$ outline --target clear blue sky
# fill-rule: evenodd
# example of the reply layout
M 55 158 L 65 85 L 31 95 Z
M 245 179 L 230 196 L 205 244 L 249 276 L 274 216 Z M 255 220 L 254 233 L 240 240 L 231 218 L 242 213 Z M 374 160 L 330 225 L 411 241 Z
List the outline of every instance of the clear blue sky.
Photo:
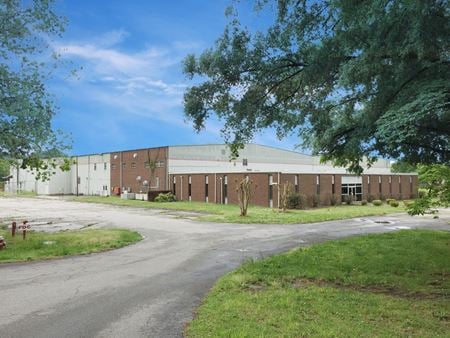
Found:
M 58 74 L 50 85 L 60 109 L 53 126 L 71 134 L 73 142 L 72 154 L 105 152 L 117 150 L 176 144 L 223 143 L 220 132 L 222 126 L 219 121 L 211 120 L 204 131 L 198 134 L 194 132 L 192 125 L 184 121 L 182 99 L 185 88 L 191 84 L 182 73 L 182 61 L 187 53 L 198 53 L 211 46 L 223 31 L 227 21 L 224 13 L 231 0 L 213 0 L 117 1 L 60 0 L 57 7 L 59 13 L 67 17 L 68 25 L 62 38 L 55 41 L 55 48 L 61 52 L 64 59 L 73 62 L 74 67 L 80 67 L 76 77 Z M 254 142 L 291 149 L 298 143 L 296 137 L 279 141 L 271 129 L 255 137 Z M 247 24 L 254 29 L 267 23 L 266 19 L 253 13 L 245 0 L 240 6 L 240 13 Z

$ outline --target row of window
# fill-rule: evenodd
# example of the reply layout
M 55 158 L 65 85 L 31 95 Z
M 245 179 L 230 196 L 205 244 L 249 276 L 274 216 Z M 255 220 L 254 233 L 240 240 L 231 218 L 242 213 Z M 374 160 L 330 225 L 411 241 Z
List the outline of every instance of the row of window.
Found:
M 97 163 L 94 163 L 93 166 L 93 170 L 96 171 L 97 169 Z M 107 162 L 103 163 L 103 169 L 106 170 L 107 170 L 107 163 L 105 163 Z
M 164 167 L 164 161 L 157 161 L 153 164 L 155 168 L 159 168 Z M 149 162 L 144 162 L 144 168 L 148 169 L 151 167 L 151 163 Z M 130 166 L 132 169 L 136 169 L 137 168 L 137 164 L 136 162 L 132 162 L 130 165 Z M 117 169 L 117 165 L 112 163 L 111 168 L 113 170 Z M 126 169 L 127 165 L 126 163 L 122 163 L 122 168 L 125 169 Z

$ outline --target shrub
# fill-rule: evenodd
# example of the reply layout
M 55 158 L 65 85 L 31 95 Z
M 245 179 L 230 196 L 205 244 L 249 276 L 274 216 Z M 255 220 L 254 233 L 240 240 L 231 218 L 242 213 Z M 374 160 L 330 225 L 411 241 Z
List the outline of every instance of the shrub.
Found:
M 316 194 L 315 193 L 312 197 L 312 206 L 315 207 L 319 207 L 320 205 L 320 196 Z
M 354 200 L 354 197 L 352 195 L 348 195 L 343 197 L 343 202 L 347 204 L 348 205 L 349 205 L 353 204 Z
M 406 208 L 409 208 L 414 202 L 412 201 L 404 200 L 403 203 Z
M 374 206 L 380 206 L 384 203 L 380 200 L 373 200 L 372 203 Z
M 296 193 L 292 193 L 290 194 L 289 194 L 287 199 L 288 209 L 305 209 L 306 207 L 306 196 L 302 194 Z
M 386 198 L 386 203 L 389 204 L 394 201 L 396 201 L 396 200 L 392 198 L 388 198 L 387 200 Z
M 380 194 L 379 200 L 384 201 L 386 201 L 386 196 L 382 194 Z
M 398 207 L 399 206 L 399 202 L 395 200 L 392 201 L 388 204 L 392 207 Z
M 338 198 L 335 194 L 332 194 L 330 197 L 330 205 L 335 206 L 335 205 L 339 205 L 340 203 L 340 202 Z
M 421 198 L 425 198 L 427 195 L 427 191 L 424 189 L 419 189 L 418 192 L 418 197 Z
M 362 200 L 361 203 L 361 205 L 367 205 L 368 201 L 367 203 L 367 200 Z
M 167 193 L 161 193 L 156 196 L 154 200 L 156 202 L 174 202 L 176 201 L 176 197 L 173 193 L 169 192 Z
M 374 195 L 369 195 L 367 199 L 367 200 L 370 204 L 372 201 L 376 199 Z

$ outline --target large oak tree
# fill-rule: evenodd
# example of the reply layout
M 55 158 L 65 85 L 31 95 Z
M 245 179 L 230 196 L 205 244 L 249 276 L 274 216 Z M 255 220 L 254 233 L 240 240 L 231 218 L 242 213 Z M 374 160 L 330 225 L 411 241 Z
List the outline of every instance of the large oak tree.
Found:
M 51 122 L 56 110 L 54 100 L 46 85 L 48 80 L 54 69 L 58 57 L 50 45 L 51 39 L 58 36 L 64 31 L 65 19 L 56 14 L 54 8 L 54 0 L 35 0 L 31 1 L 9 0 L 0 0 L 0 159 L 5 159 L 13 162 L 18 160 L 22 167 L 27 167 L 38 171 L 37 177 L 47 177 L 56 164 L 51 161 L 44 161 L 43 158 L 61 154 L 67 144 L 52 127 Z
M 211 114 L 216 114 L 224 123 L 223 133 L 227 141 L 237 145 L 250 140 L 256 131 L 269 127 L 275 127 L 280 138 L 292 132 L 298 133 L 304 145 L 327 160 L 333 160 L 336 165 L 343 165 L 356 172 L 361 172 L 361 160 L 366 157 L 373 161 L 378 157 L 398 158 L 411 163 L 450 163 L 450 8 L 447 0 L 374 0 L 370 1 L 342 0 L 319 1 L 309 0 L 279 0 L 275 1 L 256 1 L 257 10 L 275 9 L 273 21 L 265 31 L 253 32 L 240 24 L 238 17 L 233 18 L 213 47 L 206 50 L 200 55 L 188 55 L 184 61 L 184 72 L 191 78 L 198 77 L 199 81 L 186 91 L 184 99 L 186 117 L 191 118 L 197 130 L 201 129 Z

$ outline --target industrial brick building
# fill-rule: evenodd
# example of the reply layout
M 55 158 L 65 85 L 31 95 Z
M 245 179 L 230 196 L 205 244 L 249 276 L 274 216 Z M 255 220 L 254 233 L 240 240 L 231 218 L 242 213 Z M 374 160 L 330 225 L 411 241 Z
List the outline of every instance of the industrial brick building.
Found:
M 414 197 L 417 193 L 418 181 L 416 174 L 391 174 L 389 161 L 381 160 L 368 169 L 360 176 L 349 174 L 345 169 L 321 163 L 318 157 L 261 145 L 248 144 L 241 150 L 237 159 L 231 159 L 229 148 L 225 144 L 214 145 L 172 146 L 113 152 L 105 154 L 80 156 L 74 157 L 74 164 L 69 172 L 58 171 L 48 182 L 35 181 L 33 173 L 25 170 L 12 170 L 12 178 L 5 188 L 12 192 L 18 189 L 25 191 L 33 191 L 39 194 L 68 194 L 101 195 L 119 194 L 124 191 L 131 192 L 171 191 L 176 195 L 178 200 L 201 201 L 212 203 L 237 203 L 236 182 L 246 177 L 252 181 L 254 192 L 251 202 L 260 206 L 278 207 L 280 203 L 281 186 L 287 181 L 291 182 L 296 192 L 305 195 L 311 205 L 313 198 L 320 199 L 320 204 L 329 205 L 333 195 L 338 200 L 351 194 L 356 200 L 381 197 L 402 199 Z

